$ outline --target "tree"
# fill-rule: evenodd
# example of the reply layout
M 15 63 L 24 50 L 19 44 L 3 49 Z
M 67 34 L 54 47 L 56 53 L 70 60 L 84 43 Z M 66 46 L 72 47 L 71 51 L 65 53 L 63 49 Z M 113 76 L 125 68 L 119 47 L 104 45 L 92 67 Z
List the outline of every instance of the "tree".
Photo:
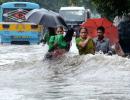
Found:
M 119 1 L 115 0 L 91 0 L 95 5 L 97 9 L 99 12 L 99 14 L 100 12 L 102 16 L 105 17 L 106 17 L 112 20 L 114 17 L 118 15 L 119 16 L 125 15 L 128 14 L 129 10 L 130 12 L 130 5 L 129 7 L 130 1 L 130 0 L 117 0 Z

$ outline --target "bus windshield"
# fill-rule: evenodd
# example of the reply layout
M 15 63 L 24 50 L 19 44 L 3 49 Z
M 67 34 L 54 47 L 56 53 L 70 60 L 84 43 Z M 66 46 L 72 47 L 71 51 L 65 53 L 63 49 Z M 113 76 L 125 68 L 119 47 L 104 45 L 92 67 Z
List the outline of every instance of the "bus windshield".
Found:
M 29 11 L 33 9 L 37 9 L 40 8 L 39 4 L 28 2 L 5 2 L 7 3 L 3 3 L 1 6 L 2 14 L 2 16 L 0 16 L 1 17 L 1 21 L 6 22 L 26 22 L 25 16 Z
M 6 22 L 26 22 L 25 17 L 25 15 L 32 9 L 12 9 L 6 8 L 4 9 L 3 10 L 3 21 Z
M 84 10 L 61 10 L 60 13 L 63 18 L 67 21 L 84 21 L 85 17 L 85 15 Z

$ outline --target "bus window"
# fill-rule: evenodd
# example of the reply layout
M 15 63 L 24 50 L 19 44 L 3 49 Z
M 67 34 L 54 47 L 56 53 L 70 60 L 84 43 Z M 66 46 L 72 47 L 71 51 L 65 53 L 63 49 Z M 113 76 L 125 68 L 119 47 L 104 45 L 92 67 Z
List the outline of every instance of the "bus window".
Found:
M 21 22 L 19 21 L 24 22 L 26 21 L 25 16 L 30 10 L 31 9 L 23 9 L 25 10 L 21 9 L 16 9 L 18 10 L 14 9 L 4 9 L 3 12 L 3 21 L 8 22 Z
M 40 8 L 38 4 L 29 2 L 6 2 L 8 3 L 4 3 L 1 5 L 2 13 L 3 11 L 2 16 L 2 21 L 7 22 L 26 22 L 25 16 L 29 11 L 33 9 L 37 9 Z
M 14 4 L 16 8 L 17 7 L 26 7 L 26 4 Z

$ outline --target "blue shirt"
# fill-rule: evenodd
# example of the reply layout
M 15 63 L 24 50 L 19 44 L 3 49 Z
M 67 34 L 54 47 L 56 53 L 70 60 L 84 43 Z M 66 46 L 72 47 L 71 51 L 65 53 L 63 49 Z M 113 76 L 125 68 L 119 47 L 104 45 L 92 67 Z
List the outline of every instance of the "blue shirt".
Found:
M 93 39 L 95 44 L 96 50 L 97 52 L 102 51 L 104 53 L 109 53 L 107 52 L 111 51 L 110 43 L 108 38 L 104 38 L 101 40 L 97 39 L 99 38 L 97 37 Z

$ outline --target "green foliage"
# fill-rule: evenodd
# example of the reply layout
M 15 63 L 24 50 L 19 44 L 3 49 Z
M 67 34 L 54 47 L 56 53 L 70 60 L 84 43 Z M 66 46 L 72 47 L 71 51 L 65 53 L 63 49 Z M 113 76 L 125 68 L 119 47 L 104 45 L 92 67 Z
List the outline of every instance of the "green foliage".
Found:
M 102 15 L 102 16 L 106 17 L 110 19 L 112 19 L 116 16 L 118 15 L 119 16 L 127 14 L 129 12 L 130 8 L 129 3 L 130 5 L 130 0 L 117 0 L 119 1 L 115 0 L 91 0 L 95 5 L 97 9 Z

